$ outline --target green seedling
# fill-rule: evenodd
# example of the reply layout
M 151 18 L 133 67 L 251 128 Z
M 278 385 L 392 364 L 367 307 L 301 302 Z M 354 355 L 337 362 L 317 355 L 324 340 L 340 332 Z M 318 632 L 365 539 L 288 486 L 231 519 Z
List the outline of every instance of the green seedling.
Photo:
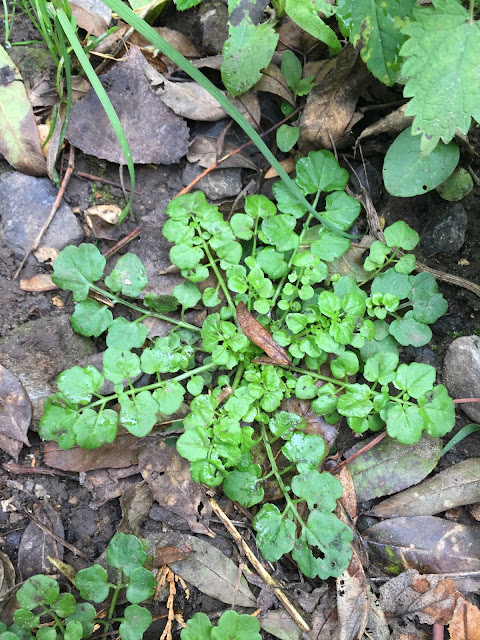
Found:
M 181 633 L 181 640 L 261 640 L 260 629 L 260 625 L 257 619 L 251 616 L 244 614 L 241 615 L 234 611 L 230 610 L 223 613 L 218 622 L 218 626 L 213 626 L 208 618 L 205 614 L 200 612 L 195 614 L 193 618 L 188 621 L 186 627 Z
M 107 548 L 106 556 L 107 564 L 116 571 L 116 581 L 110 583 L 107 570 L 97 563 L 76 573 L 75 585 L 82 599 L 90 602 L 78 602 L 73 593 L 61 592 L 57 581 L 47 576 L 37 575 L 30 578 L 18 589 L 17 598 L 20 607 L 13 614 L 14 624 L 7 629 L 5 623 L 0 623 L 0 640 L 78 640 L 91 637 L 95 626 L 101 626 L 105 633 L 109 633 L 112 624 L 118 625 L 118 637 L 122 640 L 141 640 L 152 621 L 152 616 L 148 609 L 139 605 L 154 594 L 157 583 L 151 571 L 145 568 L 146 554 L 140 540 L 132 535 L 117 533 L 111 540 Z M 121 591 L 130 604 L 125 607 L 121 616 L 116 616 L 115 610 Z M 106 617 L 97 618 L 97 611 L 91 603 L 103 603 L 108 612 Z
M 56 441 L 63 450 L 76 445 L 93 449 L 115 439 L 119 423 L 135 436 L 145 437 L 157 423 L 174 414 L 187 399 L 191 408 L 183 420 L 184 433 L 177 439 L 177 451 L 190 462 L 192 478 L 209 486 L 223 485 L 226 494 L 248 508 L 264 501 L 265 481 L 276 486 L 274 493 L 285 500 L 284 510 L 265 502 L 254 520 L 258 546 L 267 560 L 276 560 L 290 551 L 306 576 L 340 576 L 350 561 L 351 532 L 333 513 L 342 486 L 333 476 L 319 470 L 327 452 L 323 438 L 308 433 L 303 418 L 282 408 L 282 402 L 292 397 L 309 402 L 313 413 L 334 424 L 342 415 L 356 433 L 383 429 L 403 444 L 416 443 L 424 432 L 440 438 L 454 426 L 454 404 L 443 385 L 435 385 L 436 369 L 424 363 L 398 363 L 401 346 L 424 346 L 431 338 L 430 326 L 448 307 L 430 273 L 412 274 L 416 265 L 411 251 L 419 241 L 418 234 L 401 221 L 385 229 L 385 243 L 373 242 L 357 275 L 338 275 L 338 260 L 349 250 L 349 240 L 324 229 L 279 182 L 273 188 L 277 204 L 260 195 L 246 197 L 244 210 L 226 221 L 216 206 L 209 204 L 201 191 L 179 197 L 169 204 L 163 233 L 172 243 L 170 258 L 186 280 L 175 288 L 172 297 L 144 296 L 143 305 L 131 302 L 147 285 L 144 267 L 134 254 L 123 255 L 100 287 L 106 263 L 97 248 L 88 244 L 64 249 L 55 262 L 53 280 L 60 288 L 72 290 L 76 307 L 71 321 L 76 331 L 88 336 L 107 335 L 102 374 L 92 366 L 71 368 L 58 376 L 58 393 L 47 400 L 38 431 L 43 439 Z M 344 192 L 349 176 L 329 151 L 317 151 L 297 162 L 296 185 L 318 205 L 321 197 L 325 210 L 319 214 L 341 229 L 348 230 L 360 212 L 359 203 Z M 200 303 L 216 310 L 208 314 L 200 330 L 171 314 L 179 305 L 183 311 Z M 142 319 L 149 315 L 173 322 L 170 335 L 149 341 Z M 90 290 L 139 315 L 134 321 L 113 317 L 111 309 L 88 297 Z M 147 386 L 135 387 L 133 381 L 143 373 L 153 376 Z M 270 348 L 283 354 L 280 360 L 263 361 Z M 104 380 L 113 382 L 115 394 L 102 395 Z M 252 312 L 262 324 L 250 331 L 244 322 L 255 322 Z M 216 283 L 200 291 L 198 285 L 208 279 Z

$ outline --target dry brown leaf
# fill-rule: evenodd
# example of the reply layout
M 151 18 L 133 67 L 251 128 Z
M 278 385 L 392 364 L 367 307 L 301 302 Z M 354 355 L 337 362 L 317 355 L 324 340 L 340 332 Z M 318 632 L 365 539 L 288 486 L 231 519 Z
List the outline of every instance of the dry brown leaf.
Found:
M 33 252 L 37 260 L 42 263 L 47 262 L 53 263 L 58 256 L 59 252 L 55 247 L 41 246 Z
M 444 625 L 451 620 L 460 594 L 456 588 L 454 581 L 450 578 L 445 578 L 432 574 L 420 575 L 417 570 L 409 569 L 380 587 L 380 605 L 387 617 L 405 618 L 413 620 L 416 615 L 421 623 L 432 625 L 436 623 Z
M 16 581 L 15 570 L 8 556 L 4 553 L 0 551 L 0 619 L 8 625 L 13 624 L 13 613 L 18 607 L 15 592 L 13 588 Z M 10 596 L 6 594 L 10 591 Z
M 295 168 L 296 164 L 294 158 L 290 156 L 290 157 L 280 161 L 280 164 L 287 174 L 289 174 L 293 172 Z M 265 174 L 263 178 L 268 179 L 278 177 L 277 171 L 271 166 Z
M 166 545 L 156 549 L 155 557 L 153 561 L 153 567 L 160 567 L 175 562 L 179 562 L 187 558 L 193 550 L 191 546 L 185 545 L 179 547 L 175 545 Z
M 38 292 L 49 291 L 58 289 L 51 279 L 50 274 L 39 274 L 27 279 L 22 279 L 20 282 L 20 289 L 24 291 Z
M 112 240 L 118 240 L 121 233 L 116 225 L 122 210 L 117 204 L 107 204 L 105 205 L 96 205 L 88 208 L 85 213 L 86 222 L 97 238 Z
M 244 93 L 237 97 L 231 100 L 234 105 L 252 126 L 256 129 L 259 127 L 261 118 L 261 110 L 259 101 L 256 94 L 253 90 Z
M 220 70 L 223 60 L 223 55 L 219 54 L 220 55 L 211 56 L 192 61 L 192 64 L 197 68 L 208 68 L 216 70 Z
M 480 640 L 480 610 L 473 604 L 461 596 L 458 600 L 453 616 L 448 626 L 451 640 Z
M 240 302 L 237 307 L 236 316 L 242 330 L 247 337 L 258 346 L 266 352 L 272 362 L 265 362 L 265 359 L 262 359 L 264 364 L 279 364 L 288 366 L 293 365 L 285 349 L 279 345 L 273 340 L 272 336 L 252 315 L 248 310 L 244 303 Z
M 348 467 L 343 466 L 336 475 L 337 479 L 342 483 L 343 489 L 342 495 L 340 501 L 349 517 L 353 522 L 357 515 L 357 502 L 354 483 Z
M 139 466 L 142 477 L 148 482 L 153 497 L 161 506 L 185 519 L 193 532 L 211 536 L 216 535 L 208 528 L 208 523 L 211 512 L 210 504 L 200 484 L 193 481 L 190 471 L 190 464 L 177 453 L 176 449 L 172 448 L 159 439 L 150 439 L 148 447 L 144 448 L 139 457 Z
M 99 469 L 80 474 L 80 484 L 86 488 L 91 494 L 91 505 L 97 508 L 109 501 L 121 496 L 125 494 L 131 486 L 139 482 L 139 471 L 138 466 L 134 465 L 130 467 L 118 469 Z
M 293 396 L 283 400 L 281 405 L 281 409 L 288 412 L 295 413 L 303 418 L 306 423 L 305 433 L 317 435 L 321 436 L 325 442 L 328 449 L 332 447 L 336 440 L 339 429 L 339 423 L 333 424 L 329 424 L 320 416 L 311 410 L 311 401 L 307 400 L 301 400 Z
M 399 133 L 411 125 L 413 121 L 413 116 L 407 118 L 404 114 L 407 105 L 405 104 L 386 116 L 380 119 L 376 123 L 365 128 L 357 139 L 356 146 L 364 139 L 371 136 L 386 133 L 394 135 Z
M 176 114 L 188 119 L 198 121 L 217 121 L 225 118 L 226 112 L 220 104 L 206 89 L 196 82 L 174 82 L 164 79 L 163 88 L 157 90 L 157 95 L 159 95 L 164 103 Z
M 27 436 L 27 432 L 29 427 L 32 415 L 32 409 L 31 402 L 25 390 L 17 377 L 0 364 L 0 448 L 7 452 L 16 460 L 23 444 L 30 446 Z
M 369 613 L 370 604 L 366 577 L 361 563 L 355 551 L 353 551 L 352 559 L 348 568 L 340 577 L 336 579 L 337 597 L 337 607 L 339 623 L 339 640 L 355 640 L 362 637 L 367 624 Z
M 70 0 L 69 2 L 73 15 L 76 19 L 78 26 L 91 34 L 95 36 L 100 36 L 108 30 L 112 15 L 111 10 L 104 3 L 99 0 Z
M 217 161 L 217 139 L 212 137 L 204 136 L 197 136 L 190 145 L 186 156 L 188 161 L 192 163 L 196 163 L 203 168 L 208 168 Z M 239 152 L 221 164 L 221 168 L 233 168 L 238 167 L 256 170 L 257 167 L 247 154 L 243 152 Z M 237 146 L 228 140 L 220 151 L 220 158 L 231 152 L 236 150 Z
M 129 487 L 120 498 L 120 504 L 122 511 L 122 520 L 117 530 L 127 534 L 131 534 L 139 536 L 139 532 L 140 526 L 148 514 L 150 508 L 153 501 L 151 491 L 147 483 L 144 481 L 136 483 Z
M 260 79 L 254 87 L 254 91 L 259 91 L 268 92 L 278 96 L 285 100 L 293 106 L 296 106 L 294 97 L 288 88 L 286 80 L 279 67 L 273 64 L 269 64 L 267 68 L 262 71 L 262 75 Z
M 25 530 L 22 536 L 18 552 L 18 569 L 23 581 L 36 574 L 46 574 L 55 572 L 55 568 L 48 559 L 49 556 L 60 560 L 63 560 L 63 546 L 41 529 L 32 520 Z M 64 538 L 64 529 L 59 514 L 46 500 L 43 504 L 34 507 L 34 515 L 39 521 L 60 538 Z
M 300 141 L 301 147 L 310 147 L 332 149 L 332 142 L 336 143 L 349 129 L 359 96 L 365 89 L 369 81 L 369 73 L 358 54 L 351 45 L 347 45 L 336 59 L 335 67 L 308 95 L 306 106 L 300 118 Z

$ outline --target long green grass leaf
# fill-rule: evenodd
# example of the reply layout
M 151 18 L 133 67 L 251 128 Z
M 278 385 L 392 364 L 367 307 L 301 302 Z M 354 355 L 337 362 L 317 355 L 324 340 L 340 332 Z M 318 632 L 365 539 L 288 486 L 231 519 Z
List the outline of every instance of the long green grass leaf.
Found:
M 138 16 L 120 0 L 102 0 L 105 4 L 169 58 L 194 80 L 204 88 L 215 98 L 234 121 L 238 124 L 254 143 L 267 160 L 276 171 L 288 189 L 305 209 L 316 217 L 329 230 L 349 238 L 355 237 L 338 229 L 325 220 L 320 220 L 319 214 L 305 198 L 301 190 L 285 171 L 259 135 L 255 130 L 221 91 L 200 71 L 173 47 L 160 36 L 154 29 Z
M 91 64 L 83 50 L 75 32 L 64 10 L 56 10 L 56 14 L 64 32 L 77 57 L 77 58 L 100 101 L 109 119 L 123 152 L 128 168 L 131 184 L 131 196 L 119 218 L 119 223 L 123 220 L 130 210 L 134 196 L 135 180 L 134 166 L 131 153 L 128 142 L 117 114 L 105 90 L 97 76 Z
M 470 423 L 462 428 L 447 444 L 442 450 L 441 455 L 442 456 L 448 452 L 452 448 L 460 442 L 466 437 L 471 434 L 477 431 L 480 431 L 480 425 L 475 423 Z

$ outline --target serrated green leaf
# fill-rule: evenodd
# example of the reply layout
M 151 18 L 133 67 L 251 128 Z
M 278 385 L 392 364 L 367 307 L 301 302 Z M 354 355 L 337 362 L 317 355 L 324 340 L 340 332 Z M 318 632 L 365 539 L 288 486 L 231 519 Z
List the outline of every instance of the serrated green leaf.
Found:
M 419 234 L 410 227 L 405 222 L 400 220 L 385 228 L 384 232 L 386 245 L 391 248 L 395 247 L 399 247 L 407 251 L 413 250 L 417 245 L 419 241 Z
M 420 439 L 425 423 L 419 407 L 414 405 L 402 405 L 392 402 L 386 406 L 384 412 L 380 415 L 385 419 L 387 432 L 389 436 L 394 438 L 403 444 L 412 444 L 416 442 Z
M 76 303 L 86 299 L 91 285 L 102 277 L 106 262 L 106 260 L 94 245 L 83 244 L 78 247 L 72 246 L 68 246 L 60 252 L 53 265 L 54 274 L 52 276 L 52 281 L 63 290 L 69 290 L 73 292 L 73 298 Z
M 455 405 L 452 398 L 448 395 L 448 391 L 444 385 L 437 385 L 431 393 L 427 394 L 428 402 L 419 410 L 422 416 L 425 424 L 424 428 L 432 437 L 441 437 L 450 431 L 455 425 Z
M 412 0 L 391 0 L 386 4 L 380 0 L 338 0 L 336 13 L 338 18 L 342 33 L 348 37 L 355 48 L 360 50 L 360 55 L 372 74 L 387 86 L 393 85 L 396 81 L 400 65 L 399 51 L 406 38 L 400 30 L 408 21 L 417 3 Z
M 274 562 L 278 560 L 286 553 L 290 552 L 294 546 L 295 540 L 296 525 L 293 521 L 282 515 L 278 508 L 274 505 L 268 503 L 264 504 L 253 520 L 253 526 L 257 533 L 256 539 L 257 545 L 266 561 Z
M 413 311 L 407 312 L 403 318 L 394 320 L 390 325 L 389 329 L 390 333 L 401 345 L 406 346 L 411 345 L 416 347 L 425 345 L 431 340 L 432 336 L 431 330 L 426 324 L 416 321 L 413 315 Z
M 96 564 L 77 572 L 75 578 L 75 584 L 80 593 L 81 597 L 86 600 L 90 600 L 96 603 L 102 603 L 107 599 L 110 588 L 107 571 L 100 565 Z
M 71 322 L 72 326 L 77 333 L 89 337 L 97 337 L 109 328 L 113 321 L 113 317 L 111 311 L 106 305 L 100 304 L 96 301 L 92 299 L 86 299 L 76 304 L 74 312 L 71 318 Z
M 408 79 L 404 89 L 404 96 L 412 98 L 407 105 L 405 116 L 415 116 L 412 128 L 413 132 L 422 134 L 420 148 L 424 156 L 431 153 L 440 140 L 449 144 L 457 130 L 466 135 L 471 125 L 471 117 L 480 122 L 480 90 L 478 61 L 480 57 L 480 27 L 479 22 L 471 19 L 468 11 L 457 0 L 435 0 L 433 7 L 422 7 L 414 10 L 414 20 L 402 29 L 409 38 L 399 53 L 406 59 L 402 67 L 402 76 Z M 432 86 L 436 89 L 432 95 Z
M 148 284 L 145 267 L 136 255 L 131 253 L 127 253 L 120 257 L 110 275 L 105 278 L 105 284 L 113 293 L 120 293 L 126 296 L 134 298 L 139 297 L 142 291 Z
M 76 436 L 76 441 L 79 446 L 86 449 L 92 449 L 97 448 L 106 443 L 112 443 L 115 439 L 117 433 L 118 415 L 116 411 L 109 409 L 104 409 L 97 413 L 93 409 L 85 408 L 76 421 L 73 428 Z
M 154 594 L 157 583 L 156 579 L 150 571 L 143 567 L 136 567 L 129 575 L 129 584 L 125 595 L 128 601 L 133 604 L 138 604 L 152 596 Z
M 247 91 L 255 85 L 261 77 L 260 70 L 268 66 L 276 48 L 278 40 L 278 35 L 270 24 L 266 23 L 255 26 L 247 14 L 237 26 L 229 26 L 229 37 L 223 48 L 223 61 L 221 69 L 222 81 L 232 96 L 235 97 Z
M 137 322 L 130 322 L 122 317 L 118 317 L 113 322 L 109 328 L 106 340 L 107 347 L 115 347 L 128 351 L 135 348 L 141 348 L 145 342 L 148 332 L 147 327 L 141 323 Z
M 277 130 L 276 139 L 277 145 L 280 150 L 285 153 L 289 152 L 295 145 L 297 142 L 299 137 L 300 131 L 299 127 L 294 127 L 286 124 L 282 124 Z
M 75 443 L 75 434 L 73 428 L 75 422 L 78 416 L 78 412 L 73 409 L 54 404 L 48 398 L 44 405 L 44 412 L 39 424 L 39 434 L 43 440 L 52 441 L 56 441 L 62 450 L 66 450 L 72 448 Z
M 333 153 L 326 150 L 310 152 L 306 158 L 301 158 L 297 163 L 296 167 L 297 175 L 295 180 L 300 188 L 307 194 L 315 194 L 318 192 L 342 191 L 345 187 L 349 178 L 348 172 L 339 166 L 338 162 Z
M 57 386 L 65 398 L 71 402 L 77 404 L 88 404 L 92 398 L 92 394 L 99 392 L 102 386 L 104 381 L 103 377 L 97 369 L 91 365 L 82 368 L 77 366 L 64 371 L 57 377 Z
M 421 396 L 432 390 L 436 377 L 436 372 L 433 366 L 423 363 L 414 363 L 408 364 L 402 364 L 398 367 L 393 383 L 396 388 L 403 391 L 407 391 L 409 395 L 417 399 Z
M 185 393 L 184 387 L 178 382 L 174 380 L 170 380 L 165 382 L 163 386 L 157 389 L 153 392 L 153 396 L 158 405 L 159 411 L 165 415 L 170 415 L 176 412 L 182 404 Z M 203 379 L 202 381 L 202 389 L 203 387 Z
M 341 49 L 341 45 L 333 30 L 320 18 L 319 13 L 320 12 L 327 16 L 333 15 L 333 7 L 327 3 L 321 0 L 286 0 L 285 10 L 287 14 L 296 24 L 322 42 L 326 43 L 334 53 L 339 53 Z
M 385 156 L 383 168 L 383 176 L 385 187 L 391 195 L 399 197 L 410 197 L 426 193 L 436 188 L 450 176 L 457 166 L 460 154 L 458 146 L 455 142 L 443 143 L 437 145 L 427 157 L 422 157 L 420 147 L 421 141 L 420 136 L 414 136 L 410 128 L 403 131 L 395 140 L 389 148 Z
M 343 490 L 341 482 L 329 473 L 320 473 L 315 469 L 309 469 L 294 477 L 291 484 L 293 493 L 298 497 L 306 501 L 310 510 L 315 509 L 326 512 L 331 512 L 335 510 L 337 500 L 341 497 Z
M 148 610 L 136 604 L 132 604 L 125 608 L 124 613 L 124 619 L 119 628 L 119 636 L 120 640 L 141 640 L 144 632 L 148 629 L 152 622 L 152 615 Z
M 158 405 L 149 390 L 145 390 L 134 395 L 131 399 L 127 396 L 120 396 L 119 401 L 121 406 L 120 417 L 120 422 L 129 432 L 138 437 L 144 437 L 149 433 L 157 421 L 157 413 L 159 410 Z
M 122 383 L 124 379 L 132 379 L 141 374 L 140 360 L 139 356 L 129 351 L 124 351 L 122 348 L 110 347 L 105 350 L 103 357 L 103 375 L 109 380 L 116 384 Z

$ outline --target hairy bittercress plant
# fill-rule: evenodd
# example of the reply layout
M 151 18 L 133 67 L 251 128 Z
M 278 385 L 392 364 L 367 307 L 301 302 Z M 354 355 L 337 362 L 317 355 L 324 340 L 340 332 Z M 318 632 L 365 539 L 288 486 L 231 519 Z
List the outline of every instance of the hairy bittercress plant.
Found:
M 147 283 L 144 267 L 132 253 L 121 257 L 101 288 L 96 282 L 104 276 L 105 260 L 93 245 L 66 248 L 54 263 L 54 283 L 72 291 L 77 304 L 71 323 L 82 335 L 95 336 L 107 331 L 102 375 L 93 366 L 71 368 L 58 376 L 58 394 L 47 400 L 39 431 L 44 439 L 57 441 L 64 450 L 77 444 L 90 449 L 114 440 L 119 424 L 138 437 L 147 435 L 156 423 L 176 413 L 188 392 L 190 411 L 183 420 L 184 433 L 177 440 L 177 451 L 191 463 L 192 478 L 209 486 L 223 485 L 226 494 L 248 508 L 263 501 L 265 481 L 275 482 L 286 503 L 283 509 L 265 502 L 254 518 L 258 546 L 266 559 L 274 561 L 290 551 L 307 577 L 339 576 L 347 568 L 351 555 L 351 530 L 332 514 L 343 487 L 335 477 L 319 470 L 327 452 L 322 437 L 309 433 L 303 417 L 284 410 L 283 400 L 293 397 L 309 402 L 313 412 L 333 424 L 343 416 L 356 433 L 386 429 L 389 435 L 407 445 L 418 441 L 423 431 L 437 438 L 450 431 L 454 423 L 454 404 L 443 385 L 435 385 L 435 368 L 424 363 L 400 363 L 399 346 L 423 346 L 432 338 L 430 327 L 448 308 L 430 273 L 414 274 L 415 256 L 402 253 L 414 249 L 419 236 L 401 221 L 385 229 L 385 243 L 373 242 L 364 263 L 363 280 L 336 273 L 335 262 L 350 248 L 349 240 L 320 226 L 279 181 L 274 187 L 275 203 L 260 195 L 246 197 L 244 212 L 234 214 L 229 222 L 200 192 L 182 196 L 169 203 L 163 233 L 173 244 L 169 256 L 186 280 L 167 297 L 147 295 L 141 307 L 128 300 L 139 296 Z M 349 176 L 329 151 L 317 151 L 298 161 L 295 182 L 305 196 L 312 195 L 314 208 L 322 204 L 318 217 L 346 232 L 360 213 L 360 204 L 344 191 Z M 287 354 L 282 366 L 255 361 L 265 353 L 246 336 L 237 317 L 238 303 L 243 303 Z M 146 342 L 147 330 L 140 320 L 148 314 L 168 320 L 175 325 L 168 336 Z M 90 290 L 139 314 L 135 321 L 114 317 L 109 308 L 88 297 Z M 183 321 L 184 311 L 200 303 L 213 309 L 199 329 Z M 147 386 L 135 387 L 133 381 L 143 373 L 153 376 Z M 101 390 L 106 379 L 114 384 L 114 394 L 104 395 Z M 180 304 L 182 320 L 166 315 Z M 196 286 L 208 279 L 216 283 L 201 290 Z
M 118 637 L 122 640 L 140 640 L 152 621 L 152 616 L 149 610 L 139 605 L 154 594 L 157 583 L 151 571 L 144 567 L 146 555 L 140 540 L 134 536 L 121 533 L 116 533 L 107 546 L 106 557 L 108 565 L 116 571 L 116 580 L 110 583 L 107 570 L 97 563 L 76 573 L 75 585 L 82 599 L 97 603 L 104 603 L 110 596 L 110 601 L 106 603 L 107 615 L 98 617 L 96 608 L 88 602 L 78 602 L 72 593 L 60 593 L 59 583 L 53 578 L 43 575 L 32 576 L 18 589 L 17 598 L 20 607 L 13 614 L 14 624 L 7 629 L 6 625 L 0 622 L 0 640 L 78 640 L 91 637 L 95 626 L 101 626 L 108 635 L 112 623 L 118 623 Z M 125 607 L 121 616 L 114 615 L 119 594 L 123 591 L 126 599 L 130 604 Z

